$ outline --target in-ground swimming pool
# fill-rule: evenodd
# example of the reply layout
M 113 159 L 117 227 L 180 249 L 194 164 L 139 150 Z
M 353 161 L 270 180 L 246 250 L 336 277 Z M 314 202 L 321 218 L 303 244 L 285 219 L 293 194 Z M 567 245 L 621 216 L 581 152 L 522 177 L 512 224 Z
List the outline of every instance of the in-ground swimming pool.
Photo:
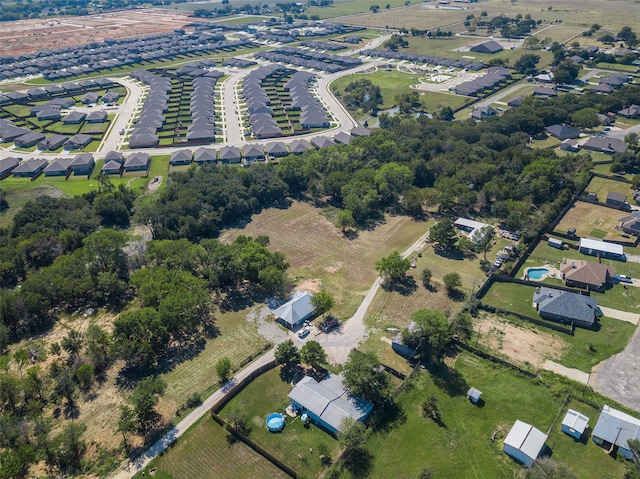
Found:
M 542 278 L 542 277 L 550 272 L 547 268 L 529 268 L 527 271 L 527 275 L 529 279 L 538 280 Z

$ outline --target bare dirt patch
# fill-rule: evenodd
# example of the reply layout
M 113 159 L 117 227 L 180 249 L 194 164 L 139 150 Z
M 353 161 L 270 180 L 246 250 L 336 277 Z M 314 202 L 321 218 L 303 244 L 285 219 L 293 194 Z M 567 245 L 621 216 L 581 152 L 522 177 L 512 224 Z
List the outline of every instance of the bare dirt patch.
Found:
M 317 293 L 322 290 L 322 280 L 318 279 L 308 279 L 300 281 L 296 286 L 296 289 L 299 290 L 308 291 L 312 293 Z
M 483 314 L 480 319 L 475 322 L 474 327 L 475 333 L 480 335 L 479 345 L 506 356 L 512 361 L 518 363 L 527 363 L 535 368 L 539 368 L 546 359 L 559 360 L 562 356 L 562 352 L 565 346 L 564 341 L 550 334 L 521 328 L 500 320 L 493 315 Z
M 121 39 L 170 32 L 178 28 L 182 28 L 191 21 L 187 12 L 158 10 L 154 9 L 142 9 L 144 10 L 125 11 L 76 17 L 60 17 L 53 19 L 24 20 L 12 22 L 4 22 L 0 31 L 0 55 L 14 55 L 33 52 L 47 48 L 55 48 L 79 45 L 83 45 L 90 41 L 100 42 L 106 39 Z

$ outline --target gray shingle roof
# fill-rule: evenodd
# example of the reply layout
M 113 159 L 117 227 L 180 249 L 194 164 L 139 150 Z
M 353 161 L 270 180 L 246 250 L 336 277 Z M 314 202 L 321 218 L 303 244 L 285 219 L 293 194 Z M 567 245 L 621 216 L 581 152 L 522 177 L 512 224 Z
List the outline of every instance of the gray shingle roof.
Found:
M 547 287 L 541 287 L 533 294 L 533 302 L 538 304 L 538 308 L 539 312 L 565 318 L 568 321 L 579 321 L 586 324 L 594 324 L 598 304 L 597 299 L 593 297 L 585 296 L 579 294 Z

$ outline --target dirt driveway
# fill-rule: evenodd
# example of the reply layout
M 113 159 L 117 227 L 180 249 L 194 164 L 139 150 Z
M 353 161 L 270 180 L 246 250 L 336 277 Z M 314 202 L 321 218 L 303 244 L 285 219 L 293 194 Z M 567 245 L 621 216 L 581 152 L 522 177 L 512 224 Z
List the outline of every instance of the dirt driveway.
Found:
M 640 329 L 638 327 L 624 351 L 611 357 L 597 365 L 592 372 L 590 383 L 595 390 L 633 409 L 640 411 Z

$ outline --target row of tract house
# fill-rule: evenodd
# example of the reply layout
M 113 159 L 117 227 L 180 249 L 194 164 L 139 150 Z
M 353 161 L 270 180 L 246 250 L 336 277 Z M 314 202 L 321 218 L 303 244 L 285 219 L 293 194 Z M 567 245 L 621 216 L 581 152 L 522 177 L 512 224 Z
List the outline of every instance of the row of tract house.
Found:
M 309 68 L 330 73 L 335 73 L 347 69 L 355 67 L 363 63 L 361 59 L 342 55 L 337 55 L 312 51 L 303 48 L 283 47 L 279 47 L 272 51 L 258 52 L 254 54 L 255 58 L 294 65 L 305 68 Z
M 0 180 L 10 175 L 17 177 L 26 177 L 35 179 L 43 173 L 47 176 L 68 176 L 72 174 L 77 175 L 90 175 L 95 166 L 95 161 L 91 153 L 83 153 L 71 158 L 57 158 L 51 161 L 35 158 L 22 162 L 17 158 L 7 158 L 0 160 Z
M 45 52 L 40 52 L 12 57 L 8 56 L 0 57 L 0 79 L 13 78 L 41 74 L 47 79 L 56 80 L 101 71 L 106 71 L 116 68 L 148 61 L 170 59 L 180 55 L 200 55 L 221 50 L 228 51 L 252 44 L 246 39 L 227 41 L 224 35 L 220 33 L 215 34 L 195 31 L 192 35 L 185 35 L 177 32 L 119 40 L 107 40 L 103 42 L 94 42 L 81 46 L 49 49 Z
M 254 162 L 276 161 L 280 158 L 292 155 L 298 155 L 311 150 L 329 147 L 339 144 L 349 144 L 354 138 L 369 135 L 371 131 L 363 127 L 356 127 L 350 133 L 342 132 L 335 135 L 333 140 L 327 137 L 321 136 L 313 138 L 309 141 L 305 139 L 298 139 L 286 144 L 284 142 L 276 141 L 264 144 L 246 144 L 241 148 L 233 146 L 224 146 L 218 149 L 201 147 L 194 151 L 185 148 L 172 152 L 170 159 L 170 166 L 190 165 L 192 162 L 200 165 L 209 163 L 236 164 L 242 163 L 248 166 Z

